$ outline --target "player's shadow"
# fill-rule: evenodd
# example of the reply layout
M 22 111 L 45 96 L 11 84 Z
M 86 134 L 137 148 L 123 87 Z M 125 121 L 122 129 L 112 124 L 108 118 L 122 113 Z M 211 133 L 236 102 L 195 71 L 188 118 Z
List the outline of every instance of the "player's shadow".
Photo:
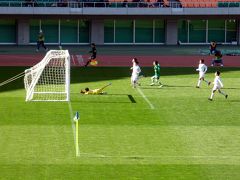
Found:
M 141 89 L 162 89 L 162 90 L 166 89 L 164 90 L 173 88 L 175 89 L 176 88 L 192 88 L 195 86 L 191 86 L 181 85 L 183 86 L 179 85 L 177 86 L 175 85 L 163 85 L 162 87 L 156 86 L 142 86 Z
M 93 95 L 84 95 L 80 93 L 70 93 L 72 94 L 76 94 L 84 96 L 127 96 L 129 100 L 128 102 L 122 102 L 116 101 L 118 102 L 112 101 L 100 101 L 102 100 L 96 101 L 90 101 L 92 100 L 88 101 L 81 101 L 73 100 L 70 102 L 80 102 L 95 103 L 137 103 L 135 99 L 132 95 L 128 94 L 109 94 Z
M 231 89 L 229 90 L 234 89 L 232 90 L 236 89 L 240 89 L 240 88 L 236 88 L 234 87 L 232 88 L 222 88 L 225 89 Z
M 112 101 L 104 101 L 100 100 L 98 101 L 94 101 L 88 100 L 90 101 L 78 100 L 71 100 L 71 102 L 78 102 L 79 104 L 79 102 L 83 103 L 87 103 L 100 104 L 128 104 L 132 102 L 127 101 L 129 102 L 125 101 L 127 102 Z
M 180 85 L 175 86 L 177 85 L 165 85 L 162 87 L 165 87 L 170 88 L 168 87 L 172 88 L 170 87 L 177 88 L 193 88 L 194 86 Z
M 240 103 L 240 100 L 227 100 L 233 103 Z

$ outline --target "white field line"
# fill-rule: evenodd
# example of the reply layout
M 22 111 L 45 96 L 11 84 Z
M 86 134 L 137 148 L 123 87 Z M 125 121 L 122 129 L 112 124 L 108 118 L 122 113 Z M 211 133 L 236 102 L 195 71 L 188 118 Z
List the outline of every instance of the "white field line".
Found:
M 222 156 L 203 156 L 199 155 L 187 156 L 174 156 L 158 155 L 154 156 L 142 155 L 122 155 L 117 156 L 113 155 L 107 155 L 91 153 L 85 153 L 81 152 L 83 158 L 85 154 L 85 157 L 100 158 L 137 158 L 147 158 L 151 159 L 159 158 L 157 159 L 171 158 L 188 159 L 192 158 L 197 159 L 209 159 L 214 158 L 221 159 L 238 158 L 236 159 L 240 158 L 240 156 Z
M 68 102 L 68 104 L 70 115 L 71 123 L 73 132 L 74 142 L 75 147 L 76 145 L 76 132 L 75 134 L 76 130 L 73 119 L 74 117 L 73 116 L 73 112 L 71 102 Z M 77 147 L 78 149 L 79 154 L 76 156 L 80 156 L 80 151 L 79 147 Z
M 149 104 L 150 108 L 151 109 L 155 109 L 154 105 L 153 105 L 145 95 L 140 88 L 137 88 L 137 90 L 147 103 Z

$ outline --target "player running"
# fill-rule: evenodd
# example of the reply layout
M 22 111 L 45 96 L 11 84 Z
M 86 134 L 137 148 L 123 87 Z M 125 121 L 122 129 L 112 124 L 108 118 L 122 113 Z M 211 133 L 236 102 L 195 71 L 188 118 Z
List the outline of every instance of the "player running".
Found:
M 103 92 L 104 89 L 111 85 L 111 83 L 110 83 L 105 86 L 101 88 L 97 89 L 90 90 L 87 86 L 87 88 L 84 89 L 86 90 L 81 90 L 80 93 L 88 95 L 99 95 L 108 94 L 105 92 Z
M 199 71 L 199 78 L 196 88 L 200 88 L 201 81 L 203 81 L 207 83 L 209 87 L 209 85 L 212 83 L 209 81 L 205 80 L 205 75 L 207 71 L 207 67 L 204 63 L 204 59 L 200 59 L 199 61 L 199 65 L 197 69 L 195 70 L 198 71 Z
M 161 82 L 159 81 L 160 77 L 160 63 L 159 65 L 158 61 L 154 61 L 153 63 L 154 69 L 154 76 L 151 77 L 152 84 L 151 82 L 150 86 L 156 85 L 156 84 L 161 86 L 158 87 L 162 87 L 163 86 Z
M 138 82 L 139 78 L 139 73 L 140 75 L 141 70 L 139 66 L 139 62 L 138 62 L 137 58 L 133 58 L 132 62 L 133 64 L 132 68 L 131 66 L 132 72 L 131 79 L 131 83 L 134 89 L 135 87 L 136 89 L 136 85 L 139 85 L 140 87 L 140 83 Z
M 92 54 L 91 55 L 88 60 L 84 66 L 87 67 L 89 64 L 90 63 L 94 61 L 96 61 L 97 51 L 95 43 L 91 43 L 91 49 L 92 47 L 91 51 L 88 52 Z
M 223 84 L 220 78 L 220 72 L 218 71 L 215 72 L 215 76 L 214 83 L 213 81 L 214 86 L 212 90 L 212 92 L 210 98 L 208 98 L 211 102 L 213 99 L 214 93 L 217 91 L 221 94 L 225 96 L 226 100 L 228 97 L 228 95 L 224 92 L 221 90 L 220 90 L 223 86 Z

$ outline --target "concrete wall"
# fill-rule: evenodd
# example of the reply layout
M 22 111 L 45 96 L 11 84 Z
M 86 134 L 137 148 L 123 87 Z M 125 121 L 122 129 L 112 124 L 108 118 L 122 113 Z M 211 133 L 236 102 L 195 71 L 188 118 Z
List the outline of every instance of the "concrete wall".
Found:
M 102 19 L 98 20 L 92 20 L 91 23 L 91 43 L 94 43 L 98 45 L 103 45 L 104 43 L 104 20 Z
M 166 20 L 165 31 L 166 39 L 165 37 L 166 41 L 166 44 L 169 45 L 176 45 L 178 40 L 178 21 L 176 20 Z
M 104 45 L 104 19 L 108 17 L 97 17 L 95 18 L 90 18 L 90 23 L 91 21 L 90 28 L 90 42 L 94 42 L 98 45 Z M 29 39 L 29 32 L 30 34 L 29 25 L 29 19 L 31 19 L 31 15 L 30 17 L 26 16 L 22 17 L 18 17 L 17 21 L 16 30 L 17 28 L 16 35 L 17 39 L 16 40 L 16 44 L 21 45 L 28 45 L 30 40 Z M 178 20 L 182 18 L 176 18 L 172 16 L 168 16 L 165 21 L 165 34 L 166 44 L 169 45 L 176 45 L 178 41 Z M 234 17 L 237 21 L 237 42 L 239 46 L 240 44 L 240 21 L 239 17 Z M 153 19 L 150 16 L 149 19 Z M 113 18 L 117 18 L 115 17 L 113 16 Z M 194 20 L 194 17 L 190 17 L 193 18 Z M 211 18 L 210 15 L 209 18 Z M 137 17 L 140 18 L 142 17 Z M 203 18 L 205 17 L 200 17 Z
M 17 22 L 17 44 L 20 45 L 27 45 L 29 42 L 29 20 L 27 19 L 18 19 Z

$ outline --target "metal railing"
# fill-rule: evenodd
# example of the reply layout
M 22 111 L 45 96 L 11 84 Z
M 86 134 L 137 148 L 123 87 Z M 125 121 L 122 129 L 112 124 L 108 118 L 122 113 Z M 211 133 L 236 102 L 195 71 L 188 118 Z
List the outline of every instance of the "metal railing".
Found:
M 79 8 L 231 8 L 240 7 L 240 2 L 227 2 L 221 1 L 213 3 L 209 2 L 188 2 L 188 4 L 186 4 L 178 2 L 170 2 L 167 4 L 163 2 L 146 2 L 139 0 L 142 2 L 122 2 L 118 1 L 114 2 L 115 1 L 107 2 L 95 2 L 91 0 L 81 1 L 54 2 L 55 1 L 49 0 L 50 1 L 45 0 L 47 1 L 0 1 L 0 7 L 58 7 Z
M 160 3 L 156 2 L 157 3 L 141 2 L 89 2 L 91 1 L 87 2 L 29 2 L 9 1 L 0 1 L 0 7 L 61 7 L 80 8 L 158 8 L 167 7 L 164 3 Z

